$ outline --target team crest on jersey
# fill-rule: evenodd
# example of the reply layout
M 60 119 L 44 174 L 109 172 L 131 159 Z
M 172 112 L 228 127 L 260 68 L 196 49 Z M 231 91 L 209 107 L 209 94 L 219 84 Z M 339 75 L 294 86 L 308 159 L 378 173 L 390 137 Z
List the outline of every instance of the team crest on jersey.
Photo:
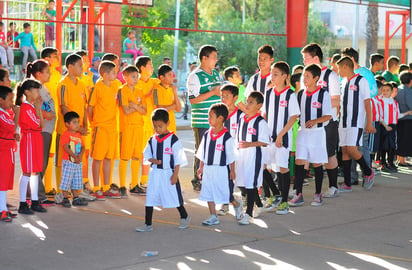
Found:
M 238 124 L 236 123 L 232 123 L 231 128 L 232 129 L 237 130 L 238 128 Z
M 358 89 L 359 88 L 355 85 L 351 85 L 349 88 L 349 90 L 353 91 L 357 91 Z
M 326 89 L 327 85 L 327 82 L 325 81 L 319 81 L 318 84 L 318 86 L 323 87 L 321 88 L 325 87 Z
M 165 150 L 164 154 L 169 155 L 173 155 L 173 149 L 170 147 L 166 147 Z
M 316 101 L 312 103 L 312 108 L 317 108 L 318 109 L 322 107 L 322 104 L 319 102 Z
M 222 144 L 217 144 L 216 146 L 216 150 L 219 151 L 224 151 L 224 145 Z
M 287 107 L 288 103 L 286 100 L 283 100 L 279 102 L 279 105 L 282 107 Z
M 249 127 L 247 131 L 249 133 L 247 134 L 256 135 L 256 129 L 251 127 L 250 129 Z

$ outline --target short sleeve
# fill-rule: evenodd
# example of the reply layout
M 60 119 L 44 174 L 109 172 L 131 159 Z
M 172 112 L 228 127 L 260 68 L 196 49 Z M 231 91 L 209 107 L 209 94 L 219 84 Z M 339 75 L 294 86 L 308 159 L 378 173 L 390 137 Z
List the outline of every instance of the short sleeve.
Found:
M 180 167 L 183 167 L 187 165 L 188 163 L 188 161 L 184 151 L 184 149 L 180 141 L 179 140 L 175 142 L 172 147 L 173 151 L 174 164 L 176 165 L 180 165 Z
M 249 80 L 245 90 L 244 93 L 245 98 L 248 97 L 251 92 L 255 90 L 254 88 L 253 90 L 253 86 L 254 76 L 252 76 Z
M 297 97 L 295 93 L 293 93 L 290 97 L 289 101 L 289 105 L 288 107 L 289 111 L 289 115 L 291 116 L 300 115 L 300 110 L 299 105 L 297 99 Z
M 187 87 L 189 98 L 194 98 L 200 95 L 200 82 L 198 76 L 194 72 L 190 74 L 187 81 Z
M 359 85 L 360 97 L 361 95 L 362 100 L 370 99 L 371 95 L 368 81 L 365 78 L 360 80 Z
M 230 164 L 238 160 L 239 156 L 234 139 L 231 136 L 226 142 L 225 148 L 226 156 L 226 160 L 227 164 Z
M 61 136 L 60 143 L 63 147 L 64 145 L 69 143 L 70 141 L 70 137 L 69 137 L 67 132 L 66 132 Z
M 202 138 L 202 139 L 196 152 L 196 156 L 199 160 L 204 162 L 204 152 L 205 140 L 203 135 Z
M 336 96 L 340 96 L 340 83 L 338 75 L 334 72 L 332 71 L 329 76 L 329 83 L 328 87 L 329 91 L 331 97 Z
M 152 148 L 151 150 L 150 141 L 152 139 L 149 139 L 143 152 L 144 164 L 146 165 L 150 165 L 149 159 L 152 159 L 153 157 Z
M 326 91 L 325 91 L 323 99 L 322 110 L 322 114 L 323 116 L 328 115 L 334 115 L 332 114 L 331 99 L 329 93 Z
M 259 123 L 259 132 L 258 141 L 264 143 L 269 144 L 270 142 L 270 134 L 268 125 L 266 121 L 262 120 Z
M 58 105 L 59 107 L 63 105 L 66 105 L 65 94 L 66 88 L 63 84 L 59 83 L 57 89 L 58 89 L 58 93 L 57 97 L 58 101 Z
M 89 98 L 88 105 L 91 106 L 95 106 L 97 103 L 98 87 L 94 86 L 96 87 L 93 87 Z

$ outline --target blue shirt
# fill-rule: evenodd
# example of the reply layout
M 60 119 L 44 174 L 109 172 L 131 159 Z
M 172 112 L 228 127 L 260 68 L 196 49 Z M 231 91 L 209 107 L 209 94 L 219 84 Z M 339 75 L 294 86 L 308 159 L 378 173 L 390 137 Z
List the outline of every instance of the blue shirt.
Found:
M 135 40 L 132 42 L 128 37 L 124 40 L 123 45 L 123 50 L 124 52 L 128 50 L 128 48 L 126 44 L 136 44 L 136 40 Z M 134 46 L 133 45 L 131 49 L 133 49 Z
M 21 39 L 21 43 L 20 45 L 21 47 L 25 46 L 32 47 L 35 49 L 33 50 L 37 50 L 35 45 L 34 42 L 34 38 L 32 33 L 31 32 L 27 34 L 25 32 L 21 32 L 19 35 L 14 38 L 14 40 L 15 42 Z
M 373 74 L 370 70 L 365 67 L 361 67 L 353 71 L 356 73 L 354 74 L 358 73 L 366 79 L 367 79 L 369 86 L 370 90 L 370 94 L 371 98 L 375 97 L 378 93 L 377 84 L 376 85 L 376 80 Z

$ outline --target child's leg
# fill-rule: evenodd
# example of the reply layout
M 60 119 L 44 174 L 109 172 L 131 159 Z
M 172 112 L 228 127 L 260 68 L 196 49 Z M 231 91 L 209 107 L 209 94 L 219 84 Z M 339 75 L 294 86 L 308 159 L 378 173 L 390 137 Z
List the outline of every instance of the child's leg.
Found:
M 396 150 L 392 148 L 392 150 L 391 148 L 388 152 L 388 165 L 393 166 L 394 164 L 395 157 L 396 153 Z
M 103 170 L 104 184 L 105 186 L 109 186 L 110 184 L 110 177 L 112 162 L 112 160 L 110 159 L 105 158 L 103 161 Z
M 288 168 L 280 168 L 279 181 L 280 179 L 279 183 L 281 183 L 279 186 L 281 190 L 282 200 L 282 202 L 288 202 L 288 197 L 290 186 L 290 172 Z
M 140 185 L 147 185 L 148 179 L 148 175 L 150 167 L 149 165 L 142 165 L 142 173 L 141 178 Z
M 137 159 L 133 158 L 131 162 L 132 179 L 131 180 L 131 188 L 133 188 L 139 184 L 139 180 L 138 182 L 139 177 L 140 161 L 141 160 Z
M 100 186 L 99 179 L 101 163 L 103 161 L 99 160 L 95 160 L 94 158 L 92 165 L 92 173 L 94 186 L 93 190 L 95 191 L 100 190 Z
M 342 165 L 344 178 L 344 182 L 346 186 L 351 187 L 352 183 L 351 182 L 351 166 L 352 162 L 348 153 L 348 147 L 350 146 L 343 146 L 342 149 Z
M 30 175 L 30 182 L 31 196 L 31 200 L 34 201 L 38 201 L 38 194 L 39 178 L 39 174 L 37 173 Z
M 255 203 L 256 203 L 257 207 L 263 207 L 263 205 L 260 198 L 258 189 L 256 188 L 254 188 L 255 196 L 254 195 Z
M 28 46 L 21 46 L 21 50 L 23 54 L 22 65 L 22 69 L 24 69 L 25 71 L 26 67 L 28 58 L 29 48 Z
M 19 188 L 20 198 L 20 202 L 26 202 L 26 196 L 27 192 L 28 184 L 30 180 L 30 173 L 23 173 L 20 178 Z
M 6 190 L 2 190 L 1 192 L 0 190 L 0 214 L 3 211 L 8 211 L 7 206 L 6 197 L 7 199 L 7 192 Z
M 349 156 L 353 158 L 360 166 L 362 171 L 365 176 L 369 176 L 372 174 L 372 170 L 371 169 L 366 162 L 362 154 L 361 154 L 356 146 L 347 146 L 347 148 Z
M 182 219 L 186 219 L 188 216 L 187 212 L 183 204 L 178 207 L 177 208 L 178 212 L 179 212 L 181 220 Z
M 85 149 L 85 151 L 83 155 L 82 162 L 82 174 L 83 182 L 84 184 L 88 182 L 89 182 L 88 174 L 89 162 L 89 149 Z
M 323 181 L 323 171 L 322 164 L 313 164 L 315 175 L 315 193 L 317 194 L 321 194 L 322 187 Z
M 147 226 L 151 226 L 152 224 L 153 211 L 153 207 L 151 206 L 146 206 L 145 209 L 145 223 Z
M 33 61 L 36 60 L 37 60 L 37 56 L 35 51 L 33 47 L 29 47 L 29 51 L 31 58 L 32 56 Z M 52 47 L 51 45 L 48 47 Z
M 328 158 L 328 162 L 325 166 L 328 176 L 329 182 L 329 187 L 333 187 L 337 188 L 338 167 L 338 163 L 336 155 L 334 155 Z
M 213 201 L 209 201 L 208 203 L 209 211 L 211 215 L 215 215 L 216 217 L 216 207 L 214 202 Z
M 296 161 L 295 172 L 295 179 L 294 181 L 296 189 L 296 195 L 298 195 L 302 193 L 303 187 L 303 182 L 305 174 L 305 164 L 308 163 L 304 160 L 297 159 Z
M 8 67 L 7 60 L 7 55 L 6 51 L 4 47 L 0 46 L 0 56 L 1 62 L 4 68 L 7 68 Z
M 122 160 L 122 158 L 119 162 L 119 181 L 120 187 L 125 187 L 126 185 L 126 179 L 128 163 L 130 161 L 126 160 Z
M 8 65 L 10 68 L 14 67 L 14 53 L 11 47 L 8 47 L 7 49 Z

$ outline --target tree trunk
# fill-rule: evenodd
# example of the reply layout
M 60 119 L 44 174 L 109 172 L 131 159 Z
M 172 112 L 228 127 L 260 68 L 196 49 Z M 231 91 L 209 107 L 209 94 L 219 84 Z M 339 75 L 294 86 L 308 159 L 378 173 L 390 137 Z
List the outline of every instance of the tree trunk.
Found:
M 374 53 L 377 53 L 378 39 L 379 22 L 378 15 L 378 7 L 377 3 L 369 2 L 367 10 L 368 17 L 367 18 L 366 44 L 366 56 L 367 54 L 365 66 L 369 67 L 370 63 L 369 62 L 369 58 L 368 56 Z
M 236 12 L 241 14 L 242 11 L 241 8 L 239 0 L 231 0 L 233 8 L 234 8 Z

